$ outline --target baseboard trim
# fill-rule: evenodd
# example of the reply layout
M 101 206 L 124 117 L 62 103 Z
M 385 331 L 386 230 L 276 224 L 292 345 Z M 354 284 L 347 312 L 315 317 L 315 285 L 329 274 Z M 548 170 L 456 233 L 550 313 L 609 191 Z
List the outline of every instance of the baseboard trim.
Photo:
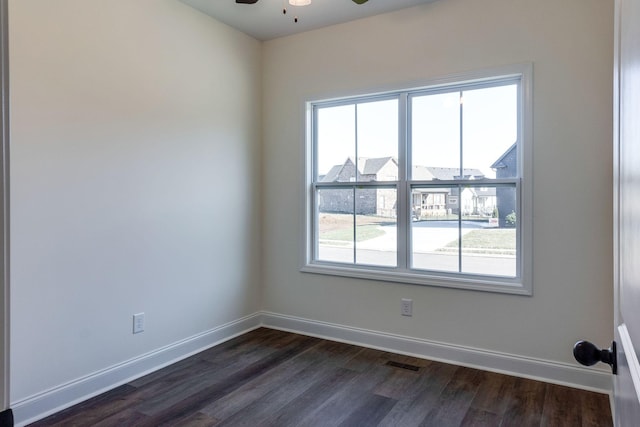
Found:
M 393 334 L 268 312 L 258 312 L 193 336 L 38 394 L 12 403 L 13 418 L 17 427 L 24 426 L 183 359 L 262 326 L 381 350 L 521 377 L 603 393 L 611 394 L 612 384 L 610 373 L 604 371 L 537 359 Z
M 352 327 L 263 311 L 262 316 L 262 326 L 283 330 L 376 349 L 495 372 L 602 393 L 610 394 L 612 389 L 612 381 L 610 372 L 595 369 L 590 369 L 559 362 L 552 362 L 544 360 L 439 342 Z
M 131 381 L 233 338 L 260 327 L 262 317 L 260 313 L 256 313 L 185 339 L 148 353 L 78 379 L 19 401 L 12 402 L 11 406 L 16 426 L 23 426 L 38 420 Z

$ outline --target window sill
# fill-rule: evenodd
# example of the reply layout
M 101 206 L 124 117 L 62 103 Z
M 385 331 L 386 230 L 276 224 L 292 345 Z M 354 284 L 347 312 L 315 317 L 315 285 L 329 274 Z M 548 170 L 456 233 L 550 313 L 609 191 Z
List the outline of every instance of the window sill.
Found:
M 354 267 L 329 263 L 308 263 L 301 268 L 300 272 L 363 279 L 416 285 L 441 287 L 488 292 L 531 296 L 532 292 L 522 282 L 521 278 L 506 278 L 456 274 L 455 276 L 449 276 L 444 273 L 440 274 L 436 272 L 421 273 L 410 271 L 403 271 L 396 269 L 391 269 L 371 267 Z

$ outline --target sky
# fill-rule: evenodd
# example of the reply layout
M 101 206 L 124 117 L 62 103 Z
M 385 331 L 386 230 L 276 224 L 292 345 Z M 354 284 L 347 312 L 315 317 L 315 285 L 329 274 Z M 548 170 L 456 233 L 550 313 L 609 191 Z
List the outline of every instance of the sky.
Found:
M 461 99 L 459 91 L 447 93 L 413 96 L 410 103 L 412 165 L 435 167 L 460 167 L 460 130 L 461 104 L 463 129 L 462 135 L 463 167 L 479 169 L 489 178 L 494 178 L 495 174 L 490 167 L 517 139 L 517 85 L 511 85 L 463 91 Z M 326 174 L 332 166 L 343 163 L 347 158 L 364 157 L 398 157 L 398 136 L 399 130 L 398 99 L 322 108 L 318 109 L 318 167 L 320 175 Z

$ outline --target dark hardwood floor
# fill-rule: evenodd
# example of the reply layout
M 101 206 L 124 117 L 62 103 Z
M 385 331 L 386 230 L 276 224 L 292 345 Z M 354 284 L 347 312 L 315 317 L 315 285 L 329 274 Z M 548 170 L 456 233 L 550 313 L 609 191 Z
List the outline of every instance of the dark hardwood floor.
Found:
M 305 336 L 261 328 L 184 360 L 37 422 L 32 426 L 279 426 L 598 426 L 612 426 L 608 396 L 591 392 L 379 351 Z

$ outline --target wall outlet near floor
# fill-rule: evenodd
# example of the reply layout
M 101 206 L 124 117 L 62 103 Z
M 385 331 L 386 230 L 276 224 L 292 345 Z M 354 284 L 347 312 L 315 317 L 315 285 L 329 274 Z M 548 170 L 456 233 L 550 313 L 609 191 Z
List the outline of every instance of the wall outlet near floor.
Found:
M 401 301 L 401 312 L 402 316 L 412 316 L 412 309 L 413 303 L 412 299 L 407 299 L 403 298 Z
M 145 318 L 145 314 L 143 313 L 133 314 L 133 334 L 137 334 L 143 332 L 144 330 Z

